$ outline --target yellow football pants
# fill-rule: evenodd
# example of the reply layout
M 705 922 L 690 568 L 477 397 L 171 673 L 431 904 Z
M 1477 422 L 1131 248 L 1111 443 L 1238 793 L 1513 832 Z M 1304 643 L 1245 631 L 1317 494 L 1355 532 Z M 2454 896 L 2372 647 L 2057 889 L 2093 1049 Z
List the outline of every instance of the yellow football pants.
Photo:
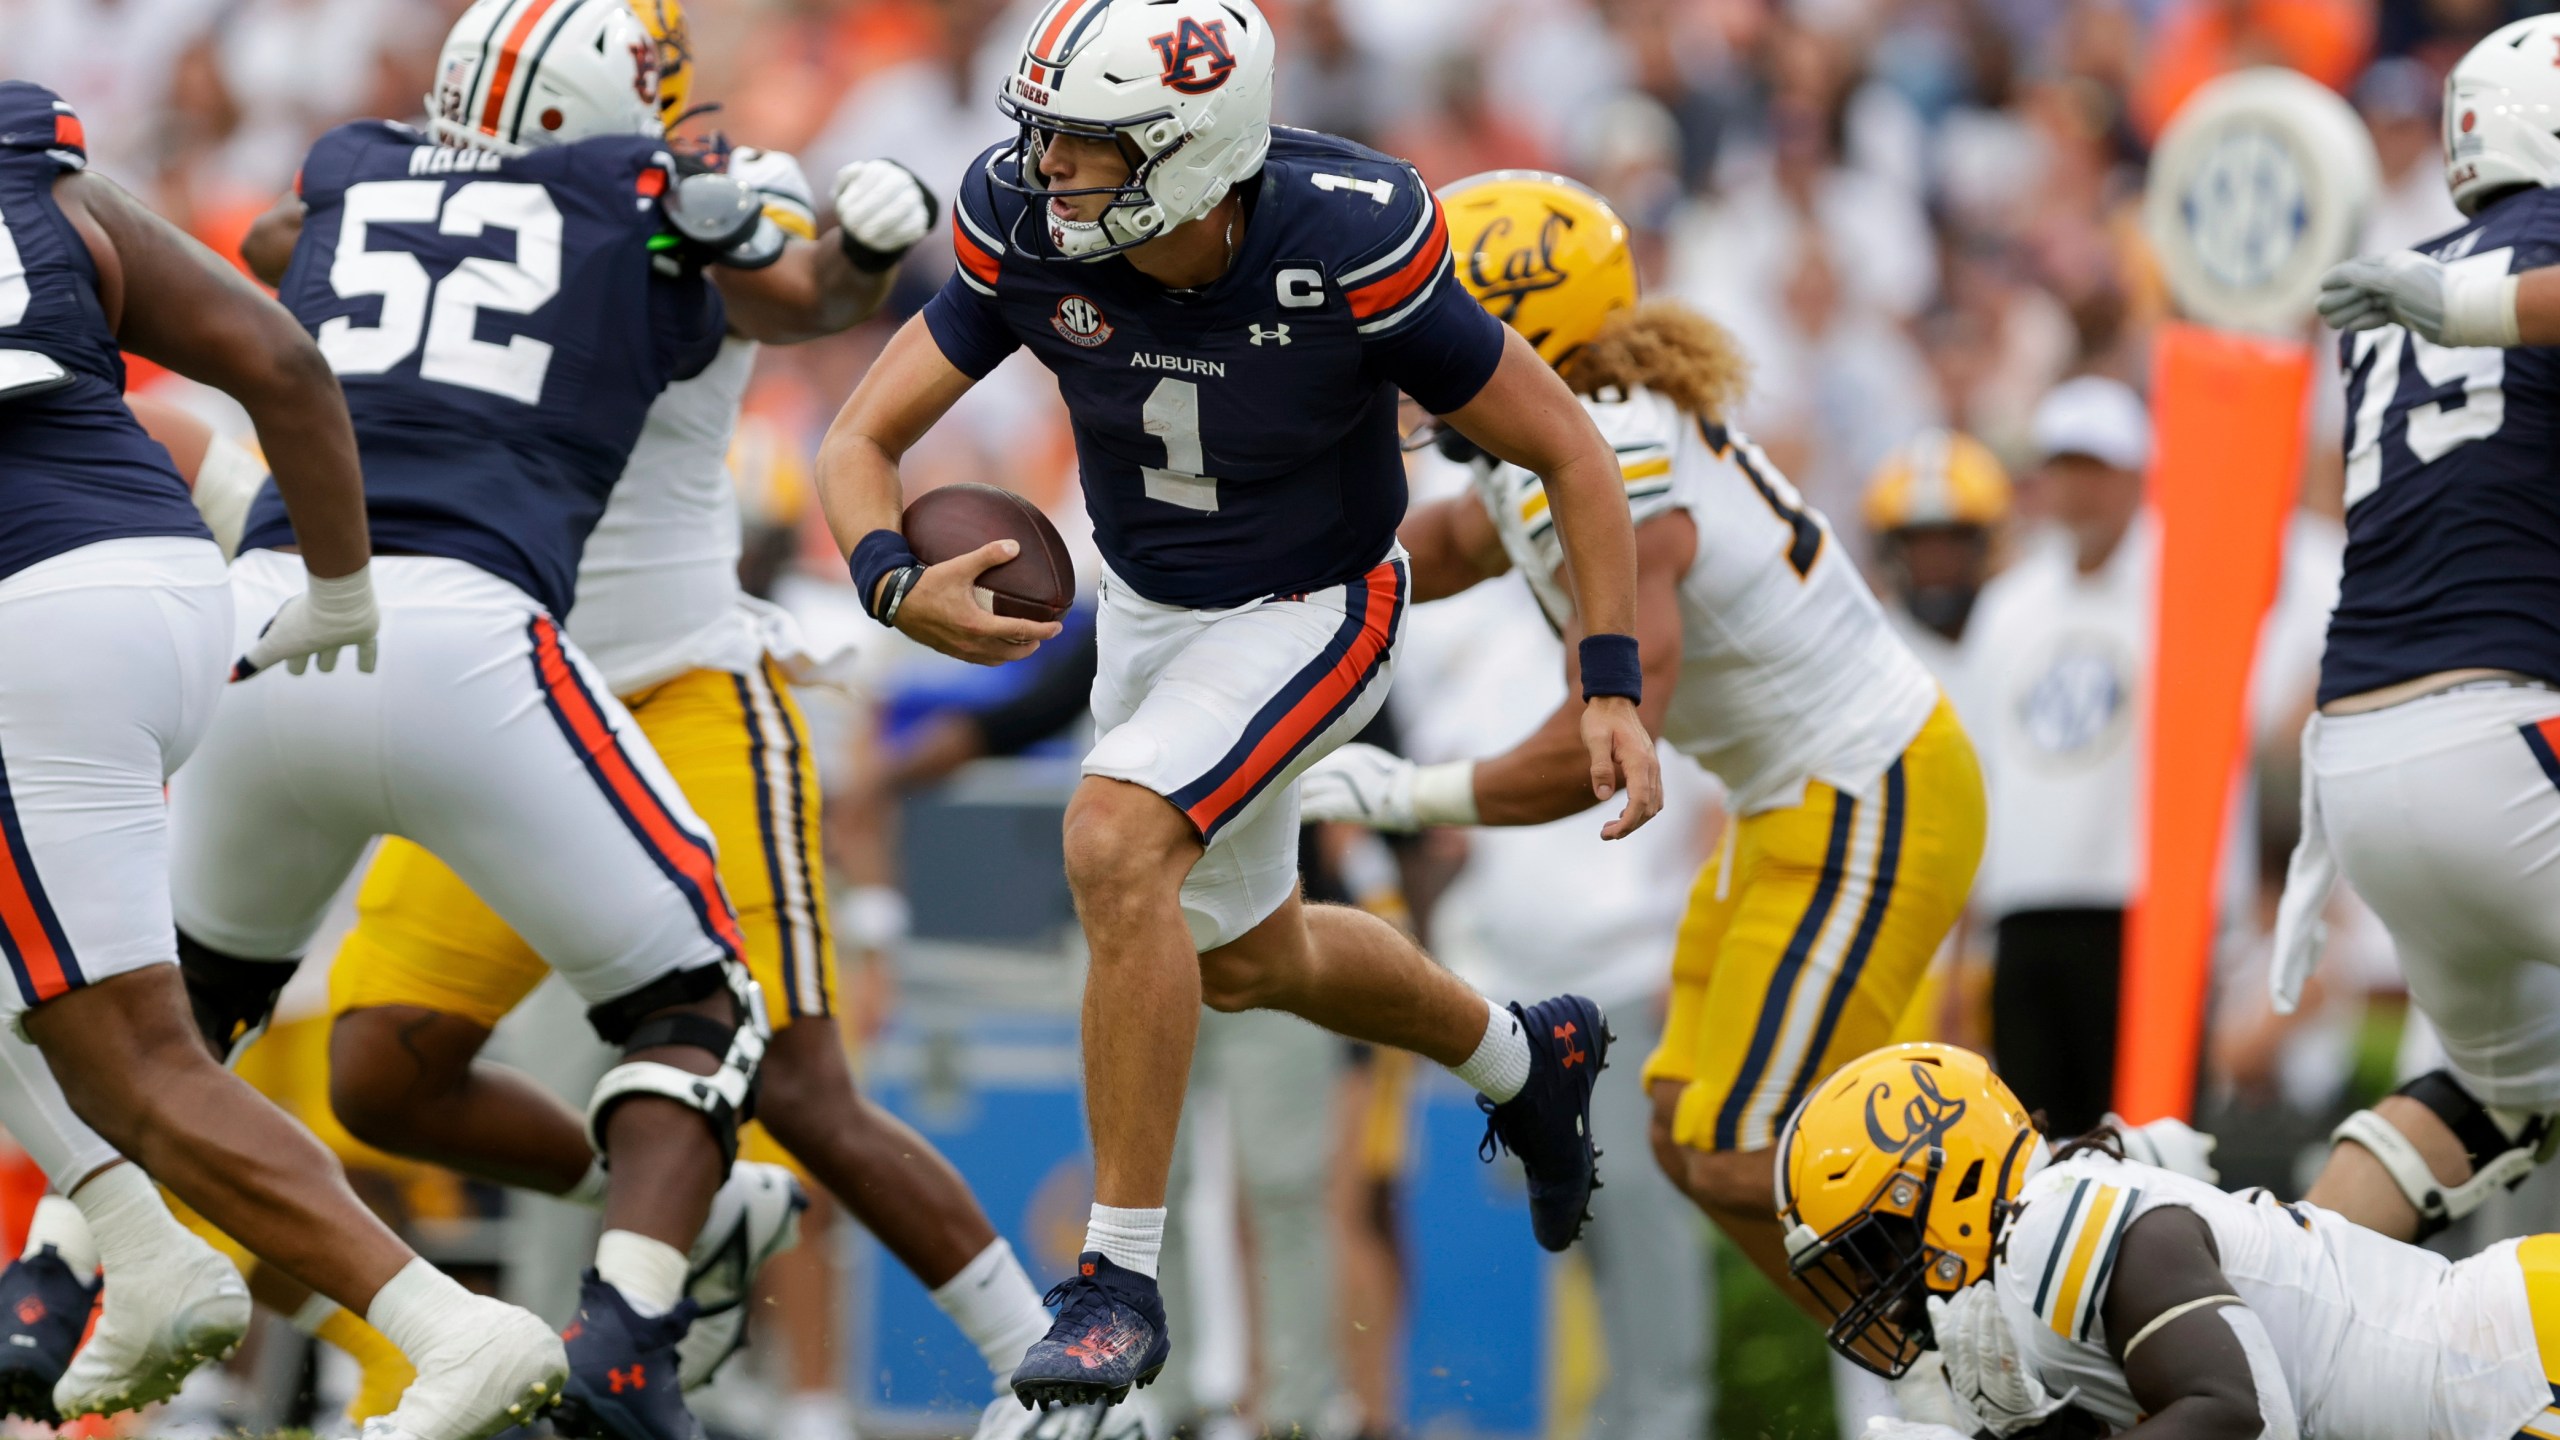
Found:
M 836 960 L 823 897 L 819 833 L 819 782 L 803 719 L 778 670 L 769 659 L 750 675 L 698 669 L 623 698 L 646 736 L 714 837 L 721 883 L 736 909 L 746 957 L 777 1029 L 804 1017 L 831 1023 Z M 338 952 L 330 976 L 330 1013 L 385 1006 L 414 1006 L 455 1014 L 490 1027 L 523 1000 L 548 973 L 542 958 L 441 861 L 412 842 L 386 837 L 358 893 L 358 922 Z M 747 1158 L 784 1161 L 761 1126 L 748 1127 L 740 1150 Z
M 1767 1149 L 1801 1096 L 1840 1064 L 1891 1041 L 1920 989 L 1933 955 L 1965 905 L 1985 839 L 1985 794 L 1977 758 L 1951 707 L 1942 699 L 1920 733 L 1863 798 L 1811 781 L 1800 804 L 1733 820 L 1696 882 L 1675 948 L 1672 996 L 1663 1040 L 1643 1069 L 1645 1084 L 1669 1079 L 1684 1084 L 1673 1134 L 1680 1144 L 1707 1152 Z

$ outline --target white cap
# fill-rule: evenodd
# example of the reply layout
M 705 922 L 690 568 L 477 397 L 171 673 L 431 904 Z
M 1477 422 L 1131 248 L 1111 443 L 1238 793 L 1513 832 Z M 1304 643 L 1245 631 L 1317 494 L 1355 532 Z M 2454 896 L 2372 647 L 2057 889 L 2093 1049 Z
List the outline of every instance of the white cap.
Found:
M 2145 404 L 2131 388 L 2118 381 L 2100 376 L 2082 376 L 2058 384 L 2040 400 L 2032 420 L 2032 437 L 2040 460 L 2063 455 L 2086 455 L 2118 469 L 2140 471 L 2146 467 L 2151 452 L 2151 424 Z

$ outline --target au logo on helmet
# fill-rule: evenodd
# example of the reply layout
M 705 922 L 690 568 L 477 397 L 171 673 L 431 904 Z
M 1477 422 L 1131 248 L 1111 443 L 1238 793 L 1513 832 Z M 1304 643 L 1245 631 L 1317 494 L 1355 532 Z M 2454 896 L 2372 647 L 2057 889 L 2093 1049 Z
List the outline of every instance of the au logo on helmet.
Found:
M 1180 93 L 1194 95 L 1209 93 L 1224 86 L 1237 64 L 1227 38 L 1225 21 L 1203 22 L 1186 17 L 1180 20 L 1175 30 L 1149 38 L 1162 64 L 1162 83 Z M 1197 68 L 1205 63 L 1205 71 Z

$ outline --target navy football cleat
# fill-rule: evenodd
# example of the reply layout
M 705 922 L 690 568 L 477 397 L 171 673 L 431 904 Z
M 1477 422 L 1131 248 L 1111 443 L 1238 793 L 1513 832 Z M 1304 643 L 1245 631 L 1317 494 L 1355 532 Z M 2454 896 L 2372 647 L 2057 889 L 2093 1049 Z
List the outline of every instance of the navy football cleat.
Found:
M 1500 1105 L 1479 1094 L 1478 1102 L 1489 1118 L 1479 1156 L 1489 1163 L 1500 1148 L 1519 1157 L 1526 1173 L 1533 1231 L 1540 1246 L 1559 1253 L 1574 1243 L 1587 1219 L 1590 1196 L 1598 1187 L 1598 1152 L 1591 1139 L 1590 1110 L 1597 1075 L 1604 1069 L 1611 1036 L 1600 1008 L 1588 999 L 1568 993 L 1526 1008 L 1514 1003 L 1508 1007 L 1525 1027 L 1532 1057 L 1531 1073 L 1521 1093 Z
M 683 1402 L 678 1345 L 699 1309 L 695 1301 L 684 1299 L 663 1316 L 645 1317 L 634 1311 L 619 1291 L 591 1269 L 583 1274 L 577 1315 L 563 1335 L 570 1373 L 554 1425 L 562 1434 L 616 1440 L 705 1440 L 705 1431 Z
M 1096 1251 L 1079 1256 L 1078 1273 L 1055 1287 L 1043 1298 L 1058 1311 L 1049 1333 L 1031 1347 L 1011 1379 L 1015 1394 L 1026 1407 L 1120 1403 L 1134 1387 L 1149 1385 L 1163 1369 L 1171 1350 L 1164 1308 L 1155 1279 L 1118 1267 Z
M 51 1424 L 59 1422 L 53 1392 L 81 1342 L 101 1285 L 95 1276 L 83 1282 L 60 1257 L 53 1245 L 47 1243 L 34 1257 L 14 1260 L 0 1274 L 0 1413 Z

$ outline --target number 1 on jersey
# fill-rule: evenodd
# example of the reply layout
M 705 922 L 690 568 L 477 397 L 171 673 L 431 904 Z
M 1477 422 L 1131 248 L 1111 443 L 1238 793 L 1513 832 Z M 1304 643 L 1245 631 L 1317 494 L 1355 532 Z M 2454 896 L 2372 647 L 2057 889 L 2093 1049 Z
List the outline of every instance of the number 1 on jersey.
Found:
M 0 328 L 14 327 L 23 320 L 30 304 L 31 294 L 20 253 L 9 230 L 6 215 L 0 215 Z
M 1141 407 L 1144 431 L 1161 438 L 1166 446 L 1166 468 L 1142 467 L 1147 497 L 1202 512 L 1216 512 L 1219 508 L 1216 479 L 1205 474 L 1205 452 L 1202 439 L 1198 388 L 1194 382 L 1168 377 L 1160 380 Z
M 1381 178 L 1360 179 L 1331 173 L 1317 173 L 1310 176 L 1310 181 L 1316 188 L 1330 192 L 1346 190 L 1363 193 L 1380 205 L 1391 203 L 1395 187 L 1391 181 Z

